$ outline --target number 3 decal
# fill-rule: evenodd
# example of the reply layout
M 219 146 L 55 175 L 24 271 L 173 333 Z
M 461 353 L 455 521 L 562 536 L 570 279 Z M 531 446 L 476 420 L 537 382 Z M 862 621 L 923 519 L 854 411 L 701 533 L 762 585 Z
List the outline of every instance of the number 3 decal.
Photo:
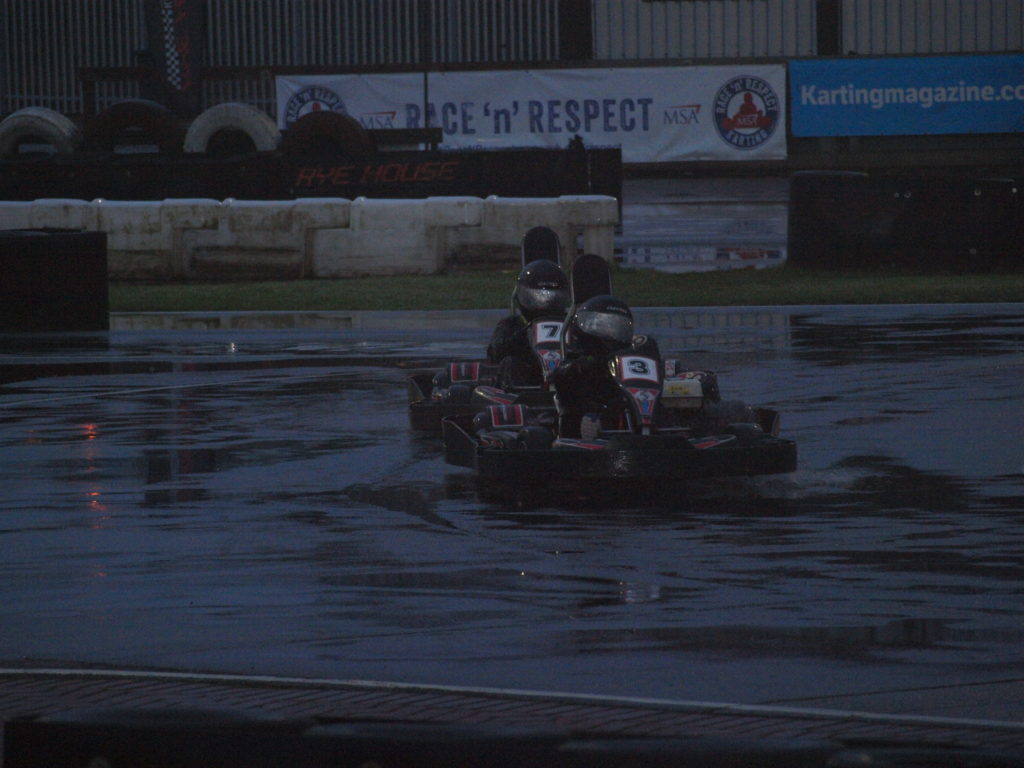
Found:
M 636 358 L 632 358 L 628 360 L 628 368 L 630 373 L 636 376 L 648 376 L 650 373 L 650 368 L 647 360 Z
M 629 380 L 640 379 L 656 383 L 659 382 L 659 377 L 656 362 L 650 358 L 638 356 L 625 356 L 620 359 L 620 377 L 624 380 Z

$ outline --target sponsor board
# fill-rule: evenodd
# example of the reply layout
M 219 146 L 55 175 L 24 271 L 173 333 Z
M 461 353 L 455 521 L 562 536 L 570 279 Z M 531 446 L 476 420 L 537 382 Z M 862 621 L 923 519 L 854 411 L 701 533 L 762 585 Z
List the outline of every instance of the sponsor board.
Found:
M 624 247 L 617 261 L 625 268 L 649 268 L 657 271 L 674 272 L 705 271 L 746 268 L 761 268 L 782 265 L 786 259 L 786 247 L 720 246 L 708 244 L 675 245 L 633 245 Z
M 1024 131 L 1024 55 L 987 55 L 860 59 L 794 60 L 789 63 L 791 128 L 794 136 L 924 135 L 934 134 L 1005 133 Z
M 293 189 L 298 193 L 310 192 L 344 194 L 348 190 L 374 186 L 405 185 L 453 182 L 459 179 L 463 161 L 454 159 L 418 161 L 414 160 L 369 161 L 323 165 L 307 164 L 296 166 L 292 178 Z
M 284 129 L 311 108 L 344 111 L 368 129 L 440 127 L 443 132 L 442 149 L 535 148 L 563 148 L 578 135 L 586 146 L 621 146 L 623 162 L 778 159 L 786 157 L 786 74 L 783 65 L 773 65 L 512 71 L 442 72 L 428 74 L 425 90 L 423 73 L 312 76 L 280 76 L 276 80 L 279 122 Z

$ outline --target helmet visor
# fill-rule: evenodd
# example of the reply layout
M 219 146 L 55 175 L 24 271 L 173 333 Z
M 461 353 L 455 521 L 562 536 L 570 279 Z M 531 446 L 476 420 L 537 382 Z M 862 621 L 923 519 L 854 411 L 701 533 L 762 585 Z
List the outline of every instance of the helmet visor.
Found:
M 606 342 L 611 342 L 625 346 L 631 344 L 633 333 L 633 321 L 629 315 L 619 313 L 603 311 L 593 311 L 581 309 L 576 314 L 576 324 L 580 331 Z
M 567 290 L 563 288 L 545 287 L 532 287 L 520 285 L 517 289 L 517 295 L 519 303 L 524 310 L 534 315 L 545 314 L 562 314 L 569 306 L 569 295 Z

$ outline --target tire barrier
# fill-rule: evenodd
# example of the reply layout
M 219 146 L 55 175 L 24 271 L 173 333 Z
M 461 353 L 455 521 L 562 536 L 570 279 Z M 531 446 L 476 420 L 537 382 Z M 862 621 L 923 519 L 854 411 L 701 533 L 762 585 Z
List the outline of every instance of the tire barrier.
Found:
M 85 124 L 83 148 L 88 151 L 113 152 L 124 145 L 154 145 L 161 155 L 179 155 L 183 149 L 184 130 L 177 117 L 166 107 L 154 101 L 140 99 L 120 102 L 105 109 Z
M 609 147 L 579 150 L 524 148 L 506 150 L 376 151 L 376 135 L 346 115 L 329 112 L 307 113 L 283 133 L 261 110 L 243 103 L 225 103 L 208 108 L 187 126 L 162 104 L 146 100 L 129 100 L 110 106 L 88 121 L 82 130 L 60 113 L 43 107 L 24 107 L 0 122 L 0 200 L 28 201 L 46 198 L 141 200 L 244 197 L 248 199 L 275 200 L 322 197 L 425 198 L 435 196 L 486 196 L 546 198 L 590 194 L 622 197 L 621 149 Z
M 363 156 L 376 152 L 376 146 L 372 137 L 358 121 L 344 114 L 328 111 L 318 111 L 305 114 L 293 123 L 284 133 L 281 146 L 286 155 L 293 157 L 329 156 L 355 157 Z
M 58 112 L 44 107 L 25 107 L 12 113 L 0 123 L 0 159 L 11 160 L 18 159 L 23 144 L 38 144 L 52 146 L 54 156 L 64 158 L 74 154 L 82 142 L 82 133 L 72 121 Z
M 788 261 L 797 266 L 828 269 L 888 265 L 962 272 L 1024 267 L 1024 179 L 953 176 L 895 176 L 848 172 L 803 172 L 793 175 L 790 192 Z
M 276 150 L 280 146 L 282 134 L 274 122 L 266 113 L 250 105 L 242 103 L 222 103 L 209 108 L 196 117 L 189 126 L 184 139 L 184 152 L 189 153 L 204 153 L 213 155 L 242 154 L 249 152 L 268 152 Z
M 0 331 L 32 332 L 73 331 L 103 331 L 109 328 L 108 276 L 107 271 L 107 235 L 102 232 L 45 232 L 37 230 L 0 231 L 0 271 L 4 276 L 0 297 Z
M 550 199 L 440 197 L 421 199 L 373 199 L 307 198 L 289 201 L 170 199 L 161 201 L 75 200 L 39 200 L 32 202 L 0 202 L 0 230 L 39 228 L 95 230 L 106 234 L 110 278 L 117 280 L 201 280 L 321 278 L 403 274 L 434 274 L 473 258 L 489 266 L 520 263 L 520 243 L 525 232 L 539 222 L 558 232 L 563 241 L 604 245 L 592 251 L 612 261 L 614 230 L 619 218 L 616 198 L 597 196 L 568 196 Z

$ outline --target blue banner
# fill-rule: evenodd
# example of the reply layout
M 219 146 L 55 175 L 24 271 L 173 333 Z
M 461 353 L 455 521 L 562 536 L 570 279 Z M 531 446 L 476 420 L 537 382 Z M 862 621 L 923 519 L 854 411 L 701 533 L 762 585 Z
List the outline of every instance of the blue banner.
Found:
M 988 55 L 866 59 L 795 60 L 789 63 L 792 135 L 800 137 L 839 136 L 1013 133 L 1024 131 L 1024 55 Z

